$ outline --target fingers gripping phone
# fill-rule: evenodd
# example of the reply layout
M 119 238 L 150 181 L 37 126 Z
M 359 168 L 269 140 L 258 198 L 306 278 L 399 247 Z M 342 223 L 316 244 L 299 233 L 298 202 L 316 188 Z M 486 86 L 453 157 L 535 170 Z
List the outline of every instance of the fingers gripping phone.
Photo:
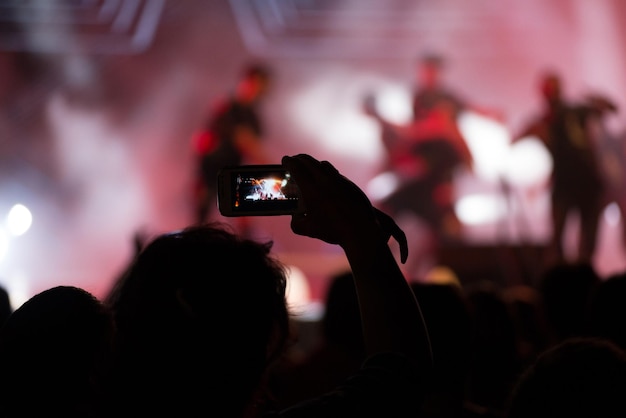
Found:
M 288 171 L 280 164 L 273 165 L 254 165 L 232 166 L 222 168 L 217 176 L 218 190 L 218 208 L 221 214 L 226 217 L 249 216 L 269 216 L 288 215 L 304 212 L 304 205 L 300 195 L 300 190 Z

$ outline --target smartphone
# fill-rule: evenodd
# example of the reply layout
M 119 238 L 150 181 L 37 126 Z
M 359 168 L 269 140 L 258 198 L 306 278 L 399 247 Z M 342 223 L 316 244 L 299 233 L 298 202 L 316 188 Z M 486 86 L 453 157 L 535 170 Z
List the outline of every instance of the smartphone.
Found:
M 218 209 L 221 214 L 228 217 L 247 216 L 266 216 L 289 215 L 304 212 L 304 205 L 300 195 L 300 190 L 288 171 L 280 164 L 273 165 L 254 165 L 232 166 L 222 168 L 217 176 L 218 188 Z

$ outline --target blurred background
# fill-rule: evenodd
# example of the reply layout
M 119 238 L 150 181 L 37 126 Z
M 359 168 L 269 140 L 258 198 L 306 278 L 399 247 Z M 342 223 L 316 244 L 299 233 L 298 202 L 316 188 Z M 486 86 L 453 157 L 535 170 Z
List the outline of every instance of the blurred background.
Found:
M 190 140 L 214 101 L 232 90 L 243 66 L 254 59 L 267 62 L 275 72 L 271 94 L 261 108 L 267 127 L 266 146 L 278 163 L 283 154 L 307 153 L 330 161 L 376 200 L 380 197 L 383 154 L 379 126 L 362 112 L 361 101 L 369 92 L 377 95 L 380 113 L 399 124 L 410 120 L 416 58 L 423 51 L 437 51 L 447 57 L 446 82 L 468 100 L 501 111 L 505 120 L 498 122 L 465 112 L 458 121 L 477 163 L 473 173 L 460 173 L 456 181 L 456 212 L 463 222 L 466 248 L 452 256 L 458 263 L 495 263 L 487 249 L 543 246 L 550 236 L 548 180 L 552 162 L 544 147 L 532 136 L 512 146 L 509 138 L 541 105 L 536 76 L 547 67 L 561 72 L 567 97 L 576 98 L 593 91 L 609 96 L 621 109 L 606 122 L 617 136 L 626 131 L 626 2 L 619 0 L 163 0 L 0 0 L 0 282 L 8 289 L 15 307 L 40 290 L 59 284 L 75 284 L 101 297 L 133 254 L 133 236 L 138 233 L 148 236 L 184 227 L 193 221 L 192 185 L 195 167 Z M 255 233 L 262 239 L 272 239 L 278 256 L 292 267 L 292 299 L 304 303 L 320 300 L 327 278 L 347 265 L 338 248 L 290 233 L 288 216 L 253 218 Z M 623 221 L 616 204 L 608 204 L 600 228 L 600 247 L 594 262 L 602 276 L 626 268 L 621 231 Z M 408 235 L 420 233 L 420 226 L 412 219 L 397 219 Z

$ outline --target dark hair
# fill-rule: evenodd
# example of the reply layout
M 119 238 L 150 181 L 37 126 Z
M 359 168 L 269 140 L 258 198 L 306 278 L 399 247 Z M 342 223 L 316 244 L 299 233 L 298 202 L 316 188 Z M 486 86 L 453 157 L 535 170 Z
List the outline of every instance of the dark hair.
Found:
M 239 237 L 225 224 L 215 223 L 189 227 L 176 232 L 162 235 L 150 242 L 131 264 L 106 300 L 115 316 L 119 337 L 119 363 L 117 384 L 126 385 L 127 395 L 136 400 L 136 389 L 141 386 L 150 397 L 166 397 L 157 402 L 185 403 L 192 411 L 195 404 L 189 400 L 200 399 L 206 402 L 207 393 L 215 396 L 215 400 L 244 408 L 259 385 L 268 366 L 284 348 L 289 336 L 289 318 L 285 296 L 286 270 L 278 260 L 270 256 L 271 242 L 261 243 Z M 162 376 L 169 376 L 165 384 Z
M 623 395 L 626 390 L 626 354 L 611 342 L 601 339 L 576 337 L 568 339 L 544 352 L 522 375 L 512 395 L 508 413 L 509 418 L 572 416 L 623 417 L 626 413 L 626 405 L 623 401 Z
M 601 281 L 599 276 L 593 265 L 587 262 L 575 263 L 564 262 L 550 266 L 544 271 L 540 279 L 539 288 L 542 303 L 543 315 L 551 333 L 551 337 L 559 341 L 570 337 L 583 335 L 593 293 Z
M 0 355 L 4 362 L 2 366 L 3 379 L 0 385 L 0 416 L 86 416 L 98 409 L 101 401 L 100 383 L 108 362 L 114 334 L 114 326 L 111 314 L 97 298 L 85 290 L 74 286 L 56 286 L 34 295 L 11 314 L 0 331 Z
M 446 62 L 444 57 L 440 54 L 436 52 L 432 51 L 426 51 L 421 53 L 418 57 L 418 62 L 422 65 L 427 65 L 432 66 L 438 68 L 443 68 Z
M 356 351 L 364 352 L 364 343 L 358 299 L 352 272 L 349 270 L 334 274 L 327 289 L 325 300 L 325 312 L 322 321 L 322 331 L 324 336 L 329 342 L 333 342 L 349 348 Z
M 255 63 L 250 63 L 245 66 L 243 72 L 243 78 L 258 78 L 263 80 L 267 80 L 271 79 L 272 75 L 272 71 L 267 64 L 258 62 L 253 62 Z

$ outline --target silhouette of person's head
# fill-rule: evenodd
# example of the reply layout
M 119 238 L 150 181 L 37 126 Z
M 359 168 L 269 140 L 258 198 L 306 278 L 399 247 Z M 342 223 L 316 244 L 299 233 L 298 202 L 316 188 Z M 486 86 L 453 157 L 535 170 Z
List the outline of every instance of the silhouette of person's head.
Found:
M 334 275 L 327 290 L 325 301 L 325 308 L 324 315 L 322 319 L 322 334 L 326 341 L 335 344 L 345 347 L 355 352 L 364 353 L 364 346 L 361 319 L 355 285 L 351 272 L 349 271 Z
M 562 263 L 549 267 L 543 274 L 540 280 L 539 291 L 540 291 L 542 312 L 549 332 L 554 343 L 570 337 L 581 336 L 585 331 L 585 326 L 590 306 L 591 297 L 595 288 L 600 282 L 600 278 L 592 265 L 588 263 Z
M 493 282 L 485 280 L 475 282 L 466 288 L 473 320 L 472 341 L 472 354 L 471 367 L 468 388 L 468 400 L 477 405 L 498 409 L 503 407 L 518 370 L 518 356 L 514 320 L 509 307 L 503 296 L 501 288 Z
M 626 403 L 622 400 L 626 389 L 626 353 L 607 340 L 586 338 L 574 338 L 566 340 L 542 353 L 520 378 L 511 396 L 508 414 L 508 418 L 563 417 L 626 417 Z
M 266 95 L 269 91 L 273 76 L 272 72 L 267 64 L 259 63 L 250 63 L 244 68 L 238 84 L 236 93 L 239 100 L 248 103 L 256 102 Z
M 430 385 L 432 392 L 425 405 L 425 410 L 429 416 L 434 411 L 438 411 L 437 416 L 458 416 L 462 409 L 465 398 L 465 388 L 469 372 L 471 339 L 471 318 L 467 299 L 465 293 L 460 285 L 449 283 L 444 284 L 413 281 L 411 287 L 420 305 L 429 334 L 435 363 L 435 379 Z
M 331 275 L 324 299 L 325 308 L 321 319 L 313 324 L 308 333 L 311 344 L 310 348 L 286 357 L 286 362 L 279 364 L 272 379 L 272 394 L 277 406 L 281 408 L 288 407 L 328 392 L 345 382 L 347 378 L 358 370 L 366 358 L 365 346 L 356 287 L 352 272 L 348 270 Z M 303 326 L 300 331 L 307 331 Z M 304 336 L 303 332 L 298 336 Z
M 550 104 L 555 104 L 561 101 L 562 95 L 562 84 L 560 76 L 554 71 L 546 71 L 540 76 L 539 87 L 542 95 L 546 102 Z
M 418 57 L 417 77 L 420 87 L 425 88 L 433 88 L 439 85 L 441 81 L 441 76 L 445 65 L 445 61 L 442 55 L 432 52 L 425 52 Z
M 540 297 L 537 289 L 533 286 L 524 284 L 520 285 L 509 286 L 503 290 L 503 296 L 505 301 L 509 307 L 513 321 L 515 330 L 515 337 L 517 341 L 517 349 L 520 365 L 520 367 L 535 359 L 537 355 L 545 350 L 547 342 L 546 337 L 545 323 L 543 320 L 539 302 Z
M 620 347 L 626 350 L 626 323 L 623 318 L 626 318 L 626 283 L 626 272 L 611 275 L 599 284 L 591 299 L 591 306 L 589 311 L 588 326 L 588 331 L 593 335 L 609 339 Z
M 4 360 L 0 392 L 0 416 L 23 417 L 45 416 L 72 417 L 93 417 L 101 405 L 103 393 L 100 385 L 108 367 L 114 333 L 114 327 L 112 317 L 104 305 L 89 292 L 73 286 L 57 286 L 36 294 L 13 312 L 0 331 L 0 355 Z
M 0 326 L 5 322 L 8 317 L 12 314 L 13 310 L 13 306 L 11 302 L 9 294 L 5 287 L 0 286 Z
M 286 272 L 285 267 L 270 255 L 271 243 L 260 243 L 239 237 L 226 225 L 212 223 L 187 228 L 177 232 L 161 235 L 146 245 L 111 291 L 106 300 L 113 312 L 118 330 L 118 357 L 113 369 L 111 388 L 120 408 L 126 411 L 148 413 L 174 409 L 181 415 L 190 414 L 196 416 L 207 410 L 222 410 L 221 416 L 240 416 L 255 401 L 269 365 L 283 349 L 289 333 L 289 317 L 285 298 Z

